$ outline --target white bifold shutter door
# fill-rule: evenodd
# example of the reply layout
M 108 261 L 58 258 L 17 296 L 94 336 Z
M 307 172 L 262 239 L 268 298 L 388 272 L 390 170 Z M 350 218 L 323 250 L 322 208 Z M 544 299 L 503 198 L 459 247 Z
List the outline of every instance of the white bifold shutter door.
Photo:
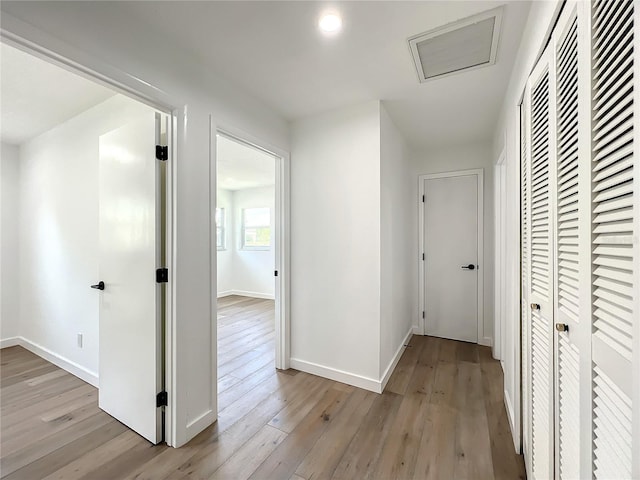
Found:
M 520 122 L 521 200 L 521 313 L 522 324 L 521 328 L 522 336 L 522 383 L 523 392 L 522 399 L 523 452 L 527 458 L 527 464 L 530 464 L 530 427 L 531 423 L 529 402 L 531 397 L 530 354 L 530 326 L 529 303 L 529 278 L 530 272 L 529 239 L 530 235 L 529 212 L 530 195 L 529 188 L 529 171 L 528 132 L 527 128 L 529 105 L 529 98 L 525 97 L 520 107 Z
M 521 228 L 523 355 L 523 445 L 528 477 L 535 479 L 640 479 L 640 197 L 636 104 L 640 96 L 634 71 L 634 53 L 640 46 L 634 32 L 638 14 L 634 0 L 566 0 L 547 47 L 527 82 L 521 113 L 524 123 L 521 128 Z
M 530 445 L 531 471 L 534 478 L 548 478 L 553 475 L 553 444 L 552 440 L 553 428 L 553 374 L 552 351 L 553 344 L 552 325 L 553 318 L 552 265 L 552 234 L 550 168 L 551 147 L 550 88 L 549 55 L 546 50 L 531 76 L 527 89 L 530 108 L 530 115 L 528 128 L 529 136 L 530 222 L 529 247 L 529 294 L 530 308 L 529 315 L 531 402 L 531 441 Z
M 580 174 L 579 163 L 580 140 L 578 131 L 579 123 L 578 74 L 578 23 L 575 3 L 567 3 L 557 25 L 553 43 L 554 57 L 553 67 L 555 103 L 555 198 L 553 205 L 555 223 L 554 322 L 555 381 L 554 404 L 555 426 L 555 469 L 557 478 L 580 479 L 580 359 L 582 336 L 581 330 L 588 324 L 589 313 L 588 304 L 580 302 L 580 275 L 585 263 L 580 254 L 581 239 L 589 238 L 589 223 L 580 224 L 581 215 L 588 213 L 588 206 L 580 203 L 580 190 L 588 189 L 588 175 Z
M 637 478 L 640 473 L 637 469 L 640 447 L 637 436 L 633 439 L 632 419 L 633 407 L 632 403 L 634 382 L 637 388 L 639 371 L 633 369 L 634 328 L 638 332 L 638 284 L 634 285 L 634 269 L 638 268 L 638 258 L 634 258 L 634 239 L 638 242 L 638 212 L 634 210 L 634 177 L 637 173 L 637 162 L 634 158 L 634 61 L 634 2 L 630 0 L 594 0 L 591 6 L 592 74 L 591 124 L 592 132 L 592 262 L 593 322 L 592 326 L 593 406 L 593 479 Z M 636 469 L 633 473 L 634 454 Z M 636 357 L 638 341 L 636 337 Z

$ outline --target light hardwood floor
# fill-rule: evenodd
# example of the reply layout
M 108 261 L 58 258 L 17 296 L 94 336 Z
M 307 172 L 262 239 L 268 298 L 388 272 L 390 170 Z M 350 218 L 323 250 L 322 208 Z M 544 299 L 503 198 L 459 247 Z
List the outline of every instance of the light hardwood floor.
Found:
M 273 367 L 273 302 L 234 296 L 219 300 L 219 421 L 180 449 L 152 445 L 97 408 L 97 390 L 18 346 L 1 350 L 0 401 L 1 405 L 0 470 L 3 479 L 73 478 L 98 479 L 144 478 L 155 479 L 215 478 L 302 479 L 505 479 L 525 478 L 522 458 L 514 453 L 502 397 L 502 376 L 499 364 L 491 358 L 489 349 L 470 344 L 414 335 L 382 396 L 297 371 L 276 372 Z

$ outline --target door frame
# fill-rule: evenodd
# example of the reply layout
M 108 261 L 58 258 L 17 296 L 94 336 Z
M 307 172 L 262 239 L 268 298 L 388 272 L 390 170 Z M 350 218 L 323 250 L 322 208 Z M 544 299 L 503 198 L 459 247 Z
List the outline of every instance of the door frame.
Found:
M 506 269 L 506 250 L 507 246 L 506 237 L 506 160 L 505 149 L 503 148 L 494 167 L 494 263 L 495 267 L 494 276 L 494 323 L 493 346 L 493 357 L 501 362 L 503 370 L 506 347 L 505 322 L 507 314 Z
M 3 13 L 3 26 L 0 30 L 0 40 L 4 43 L 89 80 L 104 86 L 109 89 L 148 106 L 168 117 L 167 143 L 169 154 L 167 161 L 165 204 L 166 217 L 165 244 L 166 266 L 169 270 L 168 280 L 165 284 L 164 305 L 164 364 L 158 366 L 164 373 L 164 389 L 167 393 L 168 402 L 165 408 L 164 441 L 170 446 L 175 446 L 179 441 L 176 404 L 177 396 L 175 351 L 177 339 L 176 330 L 177 326 L 174 300 L 176 292 L 176 283 L 173 276 L 176 269 L 176 233 L 175 224 L 176 198 L 174 194 L 177 180 L 175 165 L 178 155 L 178 119 L 186 114 L 186 106 L 173 102 L 167 93 L 151 84 L 135 77 L 94 56 L 88 55 L 78 48 L 58 40 L 46 33 L 6 13 Z
M 274 221 L 276 234 L 274 247 L 275 259 L 275 270 L 279 273 L 275 278 L 275 369 L 286 370 L 290 368 L 290 234 L 290 158 L 289 153 L 252 136 L 241 130 L 224 124 L 215 125 L 211 122 L 212 153 L 210 157 L 211 165 L 211 209 L 210 218 L 214 218 L 216 205 L 217 181 L 216 173 L 217 169 L 217 134 L 239 143 L 259 150 L 275 157 L 275 217 Z M 216 262 L 212 268 L 212 281 L 216 294 L 212 296 L 212 301 L 217 303 L 217 248 L 213 241 L 210 246 L 212 262 Z M 213 371 L 216 376 L 214 386 L 217 381 L 217 355 L 213 355 L 216 367 Z M 212 222 L 213 226 L 212 238 L 215 238 L 215 222 Z M 216 340 L 213 346 L 217 345 L 217 329 L 213 329 L 216 333 Z
M 478 306 L 477 327 L 478 344 L 491 346 L 491 338 L 485 336 L 484 325 L 484 241 L 484 168 L 426 174 L 418 175 L 418 219 L 419 241 L 418 245 L 419 251 L 419 320 L 419 334 L 426 335 L 425 302 L 425 264 L 422 254 L 424 250 L 424 210 L 425 180 L 433 179 L 475 175 L 477 179 L 477 217 L 478 223 L 477 236 L 478 262 L 480 274 L 478 276 L 477 299 Z

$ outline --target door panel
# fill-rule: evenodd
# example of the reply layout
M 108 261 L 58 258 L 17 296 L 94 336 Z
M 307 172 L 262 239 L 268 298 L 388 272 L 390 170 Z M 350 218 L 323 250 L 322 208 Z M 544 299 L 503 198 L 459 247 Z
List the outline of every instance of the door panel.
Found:
M 529 120 L 530 170 L 530 256 L 529 287 L 530 315 L 529 319 L 531 363 L 531 470 L 535 479 L 553 478 L 553 336 L 552 332 L 553 312 L 553 252 L 552 248 L 553 226 L 551 205 L 552 199 L 552 188 L 550 180 L 550 171 L 552 150 L 551 123 L 550 79 L 548 50 L 546 50 L 531 76 L 528 91 L 531 116 Z
M 609 1 L 595 0 L 592 5 L 592 65 L 593 71 L 592 110 L 592 168 L 593 254 L 592 258 L 593 298 L 592 353 L 593 375 L 593 475 L 595 479 L 616 478 L 632 478 L 634 444 L 632 438 L 633 332 L 634 322 L 638 322 L 638 312 L 634 310 L 634 297 L 638 292 L 636 284 L 634 289 L 634 270 L 639 263 L 634 257 L 633 238 L 638 235 L 638 212 L 634 212 L 634 177 L 638 175 L 634 168 L 634 2 L 629 0 Z M 635 455 L 640 455 L 640 448 L 635 444 Z
M 100 155 L 99 229 L 100 233 L 100 274 L 105 287 L 100 299 L 99 407 L 153 443 L 157 443 L 162 440 L 161 409 L 156 407 L 156 394 L 161 391 L 161 350 L 160 309 L 161 289 L 154 279 L 160 256 L 159 213 L 157 206 L 158 162 L 155 158 L 156 118 L 154 111 L 142 118 L 100 137 L 99 145 Z
M 581 238 L 588 238 L 589 231 L 581 227 L 580 218 L 584 206 L 580 200 L 580 188 L 587 179 L 580 174 L 579 157 L 578 113 L 580 104 L 578 98 L 578 28 L 575 4 L 566 3 L 565 10 L 557 26 L 558 37 L 554 39 L 556 113 L 555 117 L 556 143 L 556 198 L 554 202 L 555 234 L 555 253 L 556 267 L 555 272 L 554 323 L 565 330 L 555 330 L 555 377 L 556 383 L 555 394 L 556 478 L 567 479 L 580 479 L 580 365 L 581 343 L 581 315 L 585 315 L 584 307 L 580 308 L 580 277 L 583 267 L 580 258 Z
M 478 271 L 477 267 L 478 253 L 477 237 L 478 233 L 478 184 L 476 174 L 450 177 L 429 179 L 425 180 L 424 236 L 425 266 L 425 318 L 426 334 L 446 338 L 478 343 Z M 472 264 L 473 269 L 461 268 Z
M 529 477 L 566 479 L 589 478 L 602 479 L 635 478 L 640 475 L 639 416 L 640 381 L 638 268 L 639 190 L 638 165 L 635 105 L 640 97 L 634 73 L 634 54 L 640 43 L 634 33 L 639 15 L 633 0 L 595 0 L 591 2 L 565 1 L 548 46 L 528 80 L 523 103 L 526 122 L 522 144 L 528 154 L 522 157 L 522 234 L 523 299 L 539 307 L 524 316 L 523 389 L 525 459 Z
M 522 355 L 522 427 L 523 431 L 522 440 L 523 453 L 527 469 L 531 464 L 531 447 L 530 443 L 531 431 L 531 408 L 530 404 L 531 394 L 531 352 L 530 347 L 531 341 L 529 289 L 530 247 L 529 243 L 530 229 L 529 213 L 530 194 L 528 136 L 528 127 L 529 97 L 524 97 L 520 110 L 520 123 L 521 201 L 521 327 L 522 343 L 521 347 Z M 531 475 L 530 469 L 526 472 Z

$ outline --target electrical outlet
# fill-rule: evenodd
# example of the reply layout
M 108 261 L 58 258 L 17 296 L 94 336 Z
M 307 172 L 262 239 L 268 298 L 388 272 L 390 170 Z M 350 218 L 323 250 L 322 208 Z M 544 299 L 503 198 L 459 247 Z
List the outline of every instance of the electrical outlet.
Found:
M 83 348 L 83 335 L 82 333 L 78 333 L 77 336 L 77 345 L 79 348 Z

